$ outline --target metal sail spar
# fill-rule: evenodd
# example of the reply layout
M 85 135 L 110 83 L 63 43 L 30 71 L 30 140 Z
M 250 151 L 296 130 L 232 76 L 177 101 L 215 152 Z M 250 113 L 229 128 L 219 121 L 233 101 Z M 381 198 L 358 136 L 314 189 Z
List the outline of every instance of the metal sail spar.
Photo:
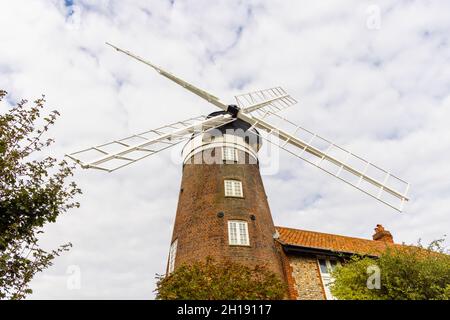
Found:
M 276 114 L 267 111 L 264 118 L 259 118 L 250 116 L 240 113 L 239 118 L 249 123 L 254 127 L 261 129 L 267 134 L 265 136 L 261 134 L 262 138 L 274 144 L 288 152 L 304 160 L 380 201 L 385 204 L 401 212 L 405 203 L 408 199 L 407 195 L 409 188 L 409 184 L 403 180 L 383 169 L 306 129 Z M 266 120 L 271 116 L 276 117 L 280 123 L 274 126 Z M 279 139 L 271 139 L 270 136 L 275 136 Z
M 151 67 L 157 71 L 161 75 L 169 79 L 200 97 L 215 105 L 223 110 L 227 110 L 228 106 L 225 103 L 221 102 L 219 98 L 199 88 L 168 72 L 146 60 L 126 50 L 121 49 L 107 42 L 105 43 L 118 51 L 123 53 Z
M 281 87 L 272 88 L 256 91 L 251 92 L 235 96 L 236 102 L 242 113 L 252 114 L 256 114 L 262 116 L 268 111 L 275 113 L 283 110 L 297 103 L 297 100 L 292 97 Z
M 66 155 L 68 157 L 78 163 L 84 168 L 92 168 L 111 172 L 171 147 L 191 137 L 218 127 L 236 120 L 228 114 L 223 114 L 213 117 L 201 116 L 177 122 L 155 129 L 136 134 L 117 140 L 85 149 Z

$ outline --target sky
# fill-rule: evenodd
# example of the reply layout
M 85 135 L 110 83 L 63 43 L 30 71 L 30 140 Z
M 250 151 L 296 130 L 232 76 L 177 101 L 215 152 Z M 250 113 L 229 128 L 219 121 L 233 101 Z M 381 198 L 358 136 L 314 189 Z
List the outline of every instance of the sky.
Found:
M 370 1 L 360 0 L 334 1 L 190 0 L 155 1 L 83 0 L 0 0 L 0 88 L 9 92 L 7 105 L 26 97 L 31 101 L 45 94 L 49 110 L 58 109 L 62 115 L 50 133 L 57 140 L 49 152 L 58 159 L 71 152 L 173 122 L 215 111 L 215 107 L 165 79 L 146 66 L 112 50 L 105 41 L 130 50 L 232 104 L 234 95 L 280 85 L 298 100 L 298 104 L 283 112 L 284 116 L 384 168 L 411 183 L 410 200 L 401 214 L 287 153 L 261 154 L 261 160 L 276 161 L 276 169 L 262 175 L 275 225 L 371 239 L 376 224 L 382 224 L 393 234 L 395 242 L 416 243 L 420 238 L 425 243 L 444 237 L 450 229 L 450 125 L 450 1 Z M 48 250 L 70 241 L 74 248 L 55 259 L 53 266 L 36 276 L 30 285 L 34 292 L 29 299 L 154 299 L 155 275 L 165 272 L 181 177 L 180 146 L 112 173 L 77 169 L 74 179 L 82 189 L 81 208 L 69 212 L 47 227 L 40 243 Z

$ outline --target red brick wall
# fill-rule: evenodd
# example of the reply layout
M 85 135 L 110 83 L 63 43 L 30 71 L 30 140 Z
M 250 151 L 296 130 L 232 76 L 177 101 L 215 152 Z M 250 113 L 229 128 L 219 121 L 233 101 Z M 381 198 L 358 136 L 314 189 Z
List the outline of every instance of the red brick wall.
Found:
M 184 164 L 178 205 L 173 233 L 172 240 L 178 239 L 175 268 L 183 264 L 205 259 L 208 255 L 219 261 L 229 260 L 249 265 L 264 264 L 271 270 L 283 277 L 283 272 L 280 257 L 273 238 L 275 230 L 259 170 L 258 164 L 240 163 L 226 164 Z M 250 246 L 229 246 L 228 241 L 228 228 L 227 221 L 234 219 L 247 221 L 250 241 Z M 228 178 L 242 180 L 244 198 L 232 198 L 224 196 L 224 180 Z M 244 153 L 239 150 L 239 158 L 244 160 Z M 225 215 L 221 218 L 217 216 L 218 211 Z M 215 155 L 220 154 L 220 148 L 216 148 Z M 250 219 L 252 215 L 256 216 L 255 220 Z
M 284 279 L 286 280 L 287 288 L 287 298 L 290 300 L 296 300 L 298 296 L 295 279 L 294 280 L 293 273 L 293 269 L 290 263 L 289 257 L 287 255 L 283 250 L 281 243 L 278 243 L 279 250 L 284 274 Z

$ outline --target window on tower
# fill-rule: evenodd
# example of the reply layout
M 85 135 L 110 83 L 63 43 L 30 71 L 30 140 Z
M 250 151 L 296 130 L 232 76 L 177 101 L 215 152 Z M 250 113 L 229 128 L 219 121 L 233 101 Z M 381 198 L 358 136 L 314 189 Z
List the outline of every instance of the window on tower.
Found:
M 248 226 L 247 222 L 238 220 L 232 220 L 228 221 L 228 230 L 229 244 L 232 245 L 241 245 L 246 246 L 250 245 L 249 241 Z
M 174 271 L 175 261 L 177 249 L 177 241 L 178 241 L 177 239 L 173 241 L 170 247 L 169 253 L 168 272 L 168 273 L 172 273 Z
M 237 162 L 238 160 L 238 151 L 236 148 L 230 147 L 222 147 L 222 160 L 227 161 L 233 161 Z
M 238 180 L 225 180 L 224 183 L 225 192 L 225 196 L 232 197 L 243 197 L 242 182 Z

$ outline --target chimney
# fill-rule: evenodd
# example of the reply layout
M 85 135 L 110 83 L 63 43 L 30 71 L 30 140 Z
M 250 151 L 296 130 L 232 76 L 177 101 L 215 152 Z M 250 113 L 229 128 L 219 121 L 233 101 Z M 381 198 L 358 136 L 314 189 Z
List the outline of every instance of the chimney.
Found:
M 381 224 L 377 224 L 376 228 L 373 230 L 375 230 L 375 234 L 372 236 L 374 241 L 382 241 L 392 243 L 394 243 L 392 234 L 388 231 L 384 229 L 384 228 Z

